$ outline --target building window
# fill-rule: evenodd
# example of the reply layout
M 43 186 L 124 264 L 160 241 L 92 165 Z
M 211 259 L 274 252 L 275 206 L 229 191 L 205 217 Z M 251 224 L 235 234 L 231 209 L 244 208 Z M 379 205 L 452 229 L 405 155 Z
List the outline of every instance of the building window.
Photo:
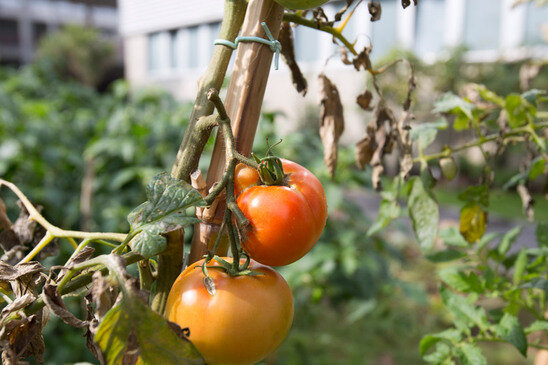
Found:
M 176 30 L 171 30 L 169 33 L 169 52 L 170 68 L 175 69 L 179 68 L 181 61 L 180 63 L 179 40 L 179 32 Z
M 499 0 L 466 0 L 464 35 L 464 45 L 472 50 L 482 50 L 497 49 L 499 44 L 499 34 L 501 18 L 501 6 L 505 3 Z
M 186 64 L 188 68 L 198 68 L 198 63 L 199 47 L 198 26 L 195 26 L 187 28 L 187 41 L 185 47 L 184 46 L 185 52 Z
M 158 71 L 161 67 L 161 33 L 151 33 L 148 38 L 148 67 L 150 71 Z
M 397 45 L 397 13 L 399 4 L 394 0 L 386 0 L 381 2 L 382 11 L 380 20 L 376 21 L 372 23 L 372 55 L 376 58 L 383 57 L 386 53 Z
M 548 28 L 548 6 L 540 6 L 533 3 L 527 4 L 525 30 L 525 44 L 529 45 L 533 45 L 542 44 L 547 41 L 543 40 L 541 28 L 543 25 Z
M 33 40 L 35 45 L 39 44 L 40 41 L 43 36 L 46 35 L 47 31 L 47 25 L 44 23 L 37 22 L 32 24 L 32 26 Z
M 441 0 L 422 0 L 420 4 L 416 9 L 416 27 L 415 52 L 420 56 L 424 56 L 430 54 L 434 54 L 438 52 L 443 48 L 444 37 L 445 11 L 445 1 Z
M 7 45 L 16 46 L 19 44 L 19 34 L 17 21 L 9 19 L 0 19 L 0 43 Z

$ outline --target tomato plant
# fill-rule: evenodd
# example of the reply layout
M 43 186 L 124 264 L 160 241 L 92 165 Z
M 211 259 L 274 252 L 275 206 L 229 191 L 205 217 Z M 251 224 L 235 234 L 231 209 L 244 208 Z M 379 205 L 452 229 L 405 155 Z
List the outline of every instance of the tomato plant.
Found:
M 167 319 L 184 327 L 188 327 L 190 331 L 189 338 L 209 364 L 252 364 L 264 358 L 278 347 L 288 334 L 293 318 L 293 298 L 289 287 L 281 275 L 271 268 L 252 261 L 248 269 L 255 271 L 255 275 L 236 276 L 232 277 L 221 269 L 209 269 L 208 272 L 214 287 L 207 287 L 204 283 L 205 275 L 200 269 L 204 259 L 188 267 L 176 280 L 169 295 L 167 305 Z M 214 265 L 216 261 L 212 259 L 208 265 Z M 226 257 L 227 262 L 232 260 Z
M 327 206 L 324 189 L 318 179 L 307 169 L 294 162 L 282 159 L 282 163 L 285 176 L 284 185 L 260 185 L 259 173 L 250 167 L 239 167 L 235 179 L 235 185 L 238 192 L 237 203 L 245 216 L 249 219 L 251 226 L 242 245 L 245 251 L 254 259 L 264 264 L 274 266 L 282 266 L 294 262 L 304 256 L 314 245 L 318 240 L 324 228 L 327 217 Z

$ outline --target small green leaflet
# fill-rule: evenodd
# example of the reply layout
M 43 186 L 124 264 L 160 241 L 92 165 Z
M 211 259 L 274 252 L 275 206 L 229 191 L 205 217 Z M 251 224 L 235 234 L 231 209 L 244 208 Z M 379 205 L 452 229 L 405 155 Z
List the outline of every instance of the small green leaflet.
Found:
M 141 364 L 199 364 L 203 363 L 200 355 L 190 341 L 181 339 L 170 329 L 165 319 L 141 303 L 139 299 L 130 295 L 124 297 L 117 305 L 110 309 L 99 326 L 94 339 L 101 349 L 109 365 L 120 364 L 127 349 L 132 333 L 141 351 L 139 360 Z
M 523 331 L 527 334 L 529 334 L 538 331 L 548 331 L 548 321 L 542 320 L 538 320 L 534 322 L 528 327 Z
M 548 223 L 538 223 L 536 230 L 536 234 L 538 245 L 541 247 L 546 246 L 544 247 L 548 247 Z
M 130 224 L 130 234 L 137 234 L 132 241 L 132 249 L 147 258 L 151 257 L 163 251 L 166 246 L 166 239 L 161 234 L 174 229 L 184 227 L 199 221 L 189 208 L 207 205 L 198 191 L 194 189 L 186 182 L 173 178 L 165 172 L 153 178 L 146 187 L 147 201 L 135 208 L 127 217 Z
M 455 329 L 448 329 L 441 332 L 424 336 L 421 341 L 419 347 L 420 353 L 423 357 L 429 349 L 438 342 L 443 340 L 448 341 L 452 343 L 456 343 L 460 341 L 462 337 L 460 332 Z
M 429 146 L 435 139 L 438 130 L 447 129 L 448 124 L 445 118 L 441 118 L 435 122 L 422 123 L 415 126 L 411 129 L 409 135 L 412 140 L 417 140 L 419 145 L 419 149 L 423 149 Z
M 439 289 L 444 304 L 447 308 L 454 316 L 459 321 L 468 325 L 468 326 L 475 325 L 482 329 L 486 329 L 488 326 L 487 316 L 484 308 L 480 307 L 477 307 L 469 302 L 466 298 L 454 293 L 448 289 L 443 287 Z
M 518 318 L 506 312 L 495 329 L 497 335 L 517 348 L 520 353 L 524 356 L 526 356 L 527 350 L 527 339 L 522 327 L 519 322 Z
M 456 130 L 463 130 L 469 128 L 469 122 L 474 119 L 473 111 L 476 109 L 475 105 L 465 100 L 450 92 L 446 92 L 435 104 L 434 112 L 450 113 L 456 115 L 455 121 L 452 127 Z
M 422 250 L 427 251 L 433 247 L 437 232 L 437 228 L 439 219 L 439 208 L 437 203 L 429 191 L 425 190 L 422 182 L 420 178 L 415 176 L 409 180 L 410 190 L 407 203 L 410 217 L 412 221 L 413 230 Z
M 467 343 L 462 343 L 459 348 L 460 350 L 459 357 L 463 365 L 487 365 L 487 361 L 482 354 L 481 349 L 471 344 Z

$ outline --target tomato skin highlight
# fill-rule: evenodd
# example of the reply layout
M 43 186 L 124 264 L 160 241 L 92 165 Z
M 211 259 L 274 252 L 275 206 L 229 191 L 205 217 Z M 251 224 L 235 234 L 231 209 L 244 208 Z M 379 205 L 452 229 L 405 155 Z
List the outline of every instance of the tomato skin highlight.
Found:
M 266 357 L 281 344 L 289 332 L 293 318 L 293 298 L 289 287 L 281 275 L 271 268 L 260 264 L 252 260 L 249 268 L 264 275 L 230 277 L 227 273 L 219 269 L 211 268 L 207 270 L 215 285 L 215 295 L 209 294 L 204 284 L 204 276 L 200 267 L 204 260 L 200 260 L 184 270 L 176 280 L 169 294 L 167 304 L 167 319 L 176 323 L 183 328 L 188 327 L 190 331 L 189 339 L 205 359 L 207 364 L 252 364 Z M 207 266 L 218 265 L 214 259 Z M 223 258 L 231 263 L 232 258 Z
M 273 266 L 283 266 L 296 261 L 305 255 L 317 242 L 325 226 L 327 215 L 327 204 L 324 190 L 320 182 L 310 171 L 295 163 L 281 158 L 286 178 L 287 186 L 274 186 L 259 185 L 259 176 L 255 169 L 247 167 L 241 168 L 240 173 L 236 175 L 236 183 L 237 203 L 244 215 L 250 220 L 251 225 L 242 244 L 243 249 L 255 260 L 263 264 Z M 255 180 L 248 178 L 255 172 Z M 245 175 L 246 179 L 237 180 L 241 176 Z M 244 169 L 250 170 L 243 174 Z

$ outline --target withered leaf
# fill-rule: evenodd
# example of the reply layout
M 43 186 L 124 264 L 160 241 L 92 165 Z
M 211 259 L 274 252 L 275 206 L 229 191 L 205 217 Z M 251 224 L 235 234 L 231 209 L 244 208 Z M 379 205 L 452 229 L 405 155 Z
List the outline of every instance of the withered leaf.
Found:
M 359 71 L 362 66 L 364 70 L 368 70 L 370 71 L 374 68 L 372 68 L 372 64 L 370 58 L 370 54 L 372 50 L 372 47 L 364 47 L 364 48 L 352 61 L 352 63 L 357 71 Z
M 470 203 L 465 206 L 461 209 L 460 218 L 460 226 L 459 228 L 460 232 L 467 242 L 472 243 L 477 242 L 484 234 L 486 229 L 487 221 L 487 213 L 478 205 L 474 203 Z
M 2 316 L 4 316 L 8 313 L 19 310 L 24 308 L 36 300 L 35 296 L 29 293 L 26 293 L 26 294 L 16 299 L 1 310 L 3 311 L 1 312 Z
M 524 213 L 529 221 L 533 221 L 534 219 L 534 201 L 526 186 L 522 183 L 517 186 L 516 189 L 521 200 Z
M 31 262 L 18 264 L 14 266 L 8 264 L 0 260 L 0 280 L 5 281 L 13 281 L 25 276 L 31 276 L 39 273 L 43 271 L 44 267 L 38 262 L 34 261 Z
M 336 86 L 328 79 L 326 75 L 322 73 L 319 76 L 321 95 L 320 126 L 320 135 L 324 149 L 324 161 L 332 177 L 333 177 L 337 165 L 338 141 L 344 130 L 344 122 L 343 109 L 338 90 Z
M 111 286 L 109 284 L 106 279 L 102 275 L 100 271 L 93 273 L 92 282 L 92 286 L 90 290 L 92 300 L 95 306 L 95 317 L 100 321 L 113 306 L 116 300 L 117 294 L 117 290 Z
M 291 25 L 287 22 L 283 22 L 280 31 L 278 39 L 282 46 L 281 54 L 283 59 L 290 69 L 291 73 L 292 82 L 298 92 L 305 96 L 307 92 L 307 81 L 301 71 L 298 64 L 295 59 L 294 44 L 293 33 Z
M 381 17 L 381 4 L 378 2 L 374 1 L 370 1 L 368 4 L 368 10 L 371 16 L 370 20 L 373 22 L 379 20 Z
M 368 90 L 367 90 L 362 94 L 360 94 L 357 98 L 357 103 L 362 109 L 367 110 L 372 110 L 371 105 L 372 97 L 373 97 L 372 93 Z
M 23 317 L 19 319 L 13 319 L 4 324 L 0 329 L 0 343 L 2 347 L 2 363 L 18 365 L 21 358 L 25 358 L 33 355 L 37 363 L 43 363 L 43 356 L 45 349 L 44 342 L 42 336 L 42 322 L 39 315 L 33 315 L 29 317 Z
M 342 16 L 348 9 L 353 2 L 353 0 L 346 0 L 346 5 L 337 12 L 334 17 L 335 22 L 337 22 L 341 20 L 342 18 Z
M 351 65 L 353 64 L 351 60 L 349 59 L 347 49 L 344 47 L 339 47 L 339 52 L 341 60 L 342 63 L 346 65 Z
M 367 136 L 366 136 L 356 144 L 355 151 L 357 167 L 362 170 L 365 169 L 366 165 L 370 163 L 372 157 L 375 150 L 374 140 Z
M 50 310 L 54 314 L 63 320 L 67 324 L 74 327 L 80 328 L 87 327 L 87 322 L 79 319 L 74 316 L 66 307 L 57 289 L 57 285 L 49 284 L 49 283 L 44 286 L 42 296 L 45 304 Z

